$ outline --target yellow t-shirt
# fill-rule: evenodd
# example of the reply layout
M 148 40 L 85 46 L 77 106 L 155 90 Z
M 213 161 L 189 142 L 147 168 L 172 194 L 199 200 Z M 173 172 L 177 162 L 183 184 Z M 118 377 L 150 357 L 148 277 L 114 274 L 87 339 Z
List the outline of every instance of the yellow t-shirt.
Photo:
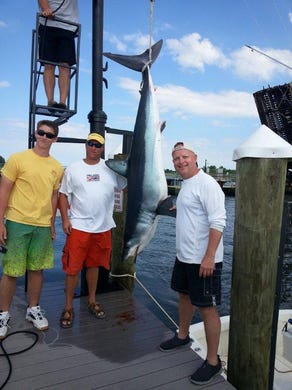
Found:
M 13 154 L 7 161 L 2 169 L 2 175 L 6 177 L 14 183 L 9 199 L 6 214 L 7 220 L 35 226 L 50 226 L 52 214 L 52 193 L 59 188 L 60 183 L 63 173 L 63 169 L 59 162 L 52 157 L 41 157 L 30 149 L 23 152 Z

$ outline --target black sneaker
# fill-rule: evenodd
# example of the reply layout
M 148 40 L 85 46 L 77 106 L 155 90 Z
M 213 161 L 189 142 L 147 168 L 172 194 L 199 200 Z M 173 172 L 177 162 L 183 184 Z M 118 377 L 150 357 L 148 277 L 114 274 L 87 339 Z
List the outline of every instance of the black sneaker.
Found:
M 52 113 L 55 112 L 56 112 L 56 111 L 58 104 L 56 101 L 52 100 L 53 101 L 48 101 L 47 107 L 48 105 L 48 111 Z
M 212 381 L 214 377 L 222 372 L 222 365 L 219 355 L 218 358 L 218 362 L 217 366 L 211 365 L 205 360 L 201 367 L 199 367 L 191 377 L 190 380 L 193 383 L 199 385 L 207 384 Z
M 51 100 L 49 101 L 48 102 L 48 107 L 57 108 L 58 103 L 56 101 L 52 100 Z
M 175 334 L 174 337 L 160 344 L 160 345 L 159 349 L 164 352 L 167 352 L 179 347 L 181 347 L 187 345 L 191 340 L 191 338 L 189 336 L 189 334 L 186 338 L 182 339 L 178 338 L 177 334 Z
M 54 107 L 58 109 L 67 110 L 68 108 L 66 104 L 61 102 L 59 103 L 57 103 Z

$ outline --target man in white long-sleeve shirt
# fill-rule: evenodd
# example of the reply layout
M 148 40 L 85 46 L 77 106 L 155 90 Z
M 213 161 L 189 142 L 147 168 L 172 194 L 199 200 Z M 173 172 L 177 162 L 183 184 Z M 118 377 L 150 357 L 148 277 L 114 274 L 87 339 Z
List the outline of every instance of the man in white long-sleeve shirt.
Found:
M 189 331 L 190 323 L 197 307 L 204 323 L 207 345 L 207 354 L 206 359 L 202 366 L 198 368 L 190 378 L 191 382 L 195 384 L 204 384 L 209 382 L 222 371 L 222 366 L 218 351 L 221 327 L 220 318 L 216 306 L 221 303 L 221 274 L 223 258 L 223 244 L 222 235 L 226 221 L 225 198 L 223 192 L 217 181 L 198 168 L 197 161 L 197 156 L 192 146 L 182 142 L 177 142 L 174 147 L 172 153 L 174 167 L 183 179 L 182 186 L 177 199 L 176 208 L 176 259 L 172 276 L 171 287 L 179 293 L 179 329 L 172 339 L 163 342 L 160 346 L 160 350 L 166 352 L 190 343 Z

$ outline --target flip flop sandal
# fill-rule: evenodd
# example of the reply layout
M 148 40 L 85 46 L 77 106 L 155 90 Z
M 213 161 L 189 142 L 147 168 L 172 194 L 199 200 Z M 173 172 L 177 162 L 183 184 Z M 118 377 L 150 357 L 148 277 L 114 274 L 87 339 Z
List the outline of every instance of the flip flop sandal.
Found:
M 60 327 L 63 328 L 70 328 L 73 326 L 74 318 L 74 312 L 73 308 L 68 310 L 63 310 L 62 314 L 60 318 Z
M 104 311 L 99 303 L 88 303 L 88 311 L 98 319 L 102 319 L 106 317 L 106 315 Z

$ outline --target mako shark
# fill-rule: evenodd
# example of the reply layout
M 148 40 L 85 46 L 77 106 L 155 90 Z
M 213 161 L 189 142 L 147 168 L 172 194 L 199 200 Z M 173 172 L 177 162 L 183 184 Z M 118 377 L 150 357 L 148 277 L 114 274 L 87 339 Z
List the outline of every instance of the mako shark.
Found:
M 150 73 L 150 66 L 157 58 L 162 46 L 162 39 L 140 55 L 127 56 L 109 53 L 104 53 L 105 56 L 129 68 L 142 73 L 142 87 L 140 91 L 140 100 L 133 135 L 130 153 L 125 161 L 106 160 L 106 165 L 116 172 L 126 177 L 128 182 L 127 189 L 127 203 L 124 239 L 124 260 L 136 260 L 136 257 L 150 241 L 154 234 L 157 224 L 159 214 L 174 215 L 169 210 L 172 205 L 172 201 L 168 196 L 168 189 L 162 161 L 161 140 L 161 133 L 165 126 L 165 122 L 160 121 L 153 83 Z

